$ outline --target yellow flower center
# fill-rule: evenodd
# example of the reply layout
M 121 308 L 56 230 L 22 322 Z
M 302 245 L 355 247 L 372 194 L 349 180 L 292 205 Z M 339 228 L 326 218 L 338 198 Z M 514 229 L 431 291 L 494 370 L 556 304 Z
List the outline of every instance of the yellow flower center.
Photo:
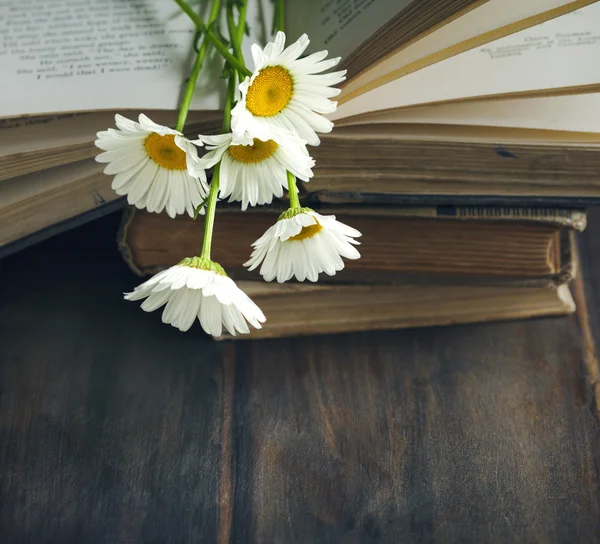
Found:
M 304 226 L 300 232 L 296 235 L 289 238 L 288 241 L 299 241 L 303 240 L 308 239 L 319 233 L 323 228 L 317 221 L 316 223 L 308 226 Z
M 263 141 L 255 138 L 252 145 L 233 145 L 228 148 L 229 155 L 235 160 L 245 163 L 259 163 L 271 157 L 278 148 L 278 144 L 272 140 Z
M 147 153 L 152 160 L 160 166 L 166 169 L 173 170 L 186 170 L 186 153 L 176 145 L 174 141 L 175 135 L 170 134 L 162 136 L 156 133 L 152 133 L 144 140 L 144 146 Z
M 248 109 L 253 115 L 263 117 L 268 117 L 276 115 L 286 107 L 292 97 L 294 85 L 292 77 L 289 71 L 281 66 L 269 66 L 259 71 L 248 91 L 247 90 L 246 105 Z

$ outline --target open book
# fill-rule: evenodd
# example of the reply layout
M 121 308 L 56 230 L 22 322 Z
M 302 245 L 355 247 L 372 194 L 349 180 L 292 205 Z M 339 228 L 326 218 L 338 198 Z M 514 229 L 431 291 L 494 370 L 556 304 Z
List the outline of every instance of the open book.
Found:
M 349 76 L 342 86 L 337 112 L 331 116 L 338 127 L 312 151 L 317 159 L 315 177 L 304 189 L 321 199 L 368 198 L 394 202 L 404 197 L 449 198 L 526 198 L 529 203 L 539 198 L 572 204 L 600 196 L 600 62 L 600 2 L 592 0 L 366 0 L 286 2 L 287 43 L 308 32 L 312 50 L 328 49 L 332 55 L 340 55 Z M 101 166 L 93 163 L 95 132 L 109 126 L 115 110 L 131 116 L 149 110 L 159 122 L 174 124 L 183 81 L 192 61 L 193 26 L 174 3 L 161 0 L 127 3 L 116 0 L 71 1 L 69 5 L 24 0 L 18 4 L 0 5 L 2 96 L 0 103 L 0 216 L 27 217 L 46 209 L 44 195 L 48 192 L 77 202 L 77 206 L 56 206 L 57 215 L 45 212 L 47 226 L 106 203 L 110 180 L 100 177 Z M 186 131 L 193 135 L 217 130 L 223 92 L 219 58 L 213 55 L 201 76 Z M 268 0 L 249 1 L 249 35 L 243 44 L 247 53 L 252 42 L 265 43 L 270 37 L 272 5 Z M 40 222 L 17 230 L 20 238 L 41 227 Z M 16 234 L 6 237 L 0 231 L 0 245 L 14 241 Z M 65 164 L 82 163 L 63 171 Z

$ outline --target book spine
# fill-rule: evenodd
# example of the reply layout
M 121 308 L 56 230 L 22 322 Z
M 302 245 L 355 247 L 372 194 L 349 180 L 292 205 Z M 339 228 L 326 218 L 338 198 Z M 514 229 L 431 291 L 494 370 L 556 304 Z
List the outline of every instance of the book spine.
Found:
M 586 229 L 587 223 L 587 216 L 586 211 L 580 208 L 571 208 L 559 206 L 553 206 L 485 205 L 462 205 L 442 204 L 434 206 L 401 205 L 371 204 L 369 208 L 374 215 L 386 215 L 446 219 L 497 221 L 514 221 L 537 222 L 570 228 L 580 232 Z M 317 202 L 316 209 L 321 205 L 328 206 L 329 211 L 336 213 L 346 212 L 351 213 L 359 213 L 366 208 L 366 203 L 332 202 Z
M 132 254 L 128 241 L 128 230 L 134 219 L 136 212 L 136 208 L 133 206 L 127 206 L 123 213 L 117 236 L 117 247 L 123 259 L 132 272 L 139 276 L 144 276 L 153 274 L 158 271 L 140 268 L 136 263 L 135 259 Z M 167 268 L 167 266 L 162 266 L 160 270 Z
M 578 272 L 577 251 L 576 252 L 577 244 L 576 233 L 572 230 L 563 230 L 559 233 L 560 237 L 560 259 L 561 267 L 558 273 L 553 276 L 554 284 L 558 286 L 563 285 L 568 283 L 577 277 Z
M 585 211 L 555 207 L 546 207 L 542 208 L 536 207 L 498 206 L 438 206 L 438 217 L 446 215 L 457 218 L 462 219 L 507 220 L 521 220 L 537 222 L 550 223 L 571 228 L 578 231 L 583 231 L 587 224 L 587 217 Z
M 570 217 L 576 230 L 583 230 L 585 226 L 585 209 L 593 205 L 600 205 L 600 198 L 512 196 L 480 195 L 399 194 L 333 191 L 322 190 L 314 193 L 303 193 L 303 203 L 310 206 L 326 205 L 375 206 L 432 207 L 442 211 L 439 215 L 457 216 L 457 209 L 471 210 L 468 214 L 473 218 L 497 219 L 540 220 L 547 216 L 550 222 L 572 226 L 568 223 Z M 538 209 L 550 210 L 538 213 Z

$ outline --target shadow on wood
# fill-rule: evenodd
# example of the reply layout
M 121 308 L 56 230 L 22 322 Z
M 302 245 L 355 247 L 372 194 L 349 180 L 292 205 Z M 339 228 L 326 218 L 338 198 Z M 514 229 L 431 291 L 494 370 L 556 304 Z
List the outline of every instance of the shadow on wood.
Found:
M 185 334 L 162 324 L 158 314 L 146 314 L 121 296 L 139 282 L 123 265 L 112 243 L 119 217 L 111 216 L 0 262 L 0 493 L 0 537 L 3 542 L 264 542 L 268 543 L 427 542 L 599 542 L 598 431 L 589 362 L 577 317 L 443 328 L 240 343 L 214 343 L 197 329 Z M 587 277 L 588 323 L 597 331 L 599 217 L 594 214 L 583 246 Z

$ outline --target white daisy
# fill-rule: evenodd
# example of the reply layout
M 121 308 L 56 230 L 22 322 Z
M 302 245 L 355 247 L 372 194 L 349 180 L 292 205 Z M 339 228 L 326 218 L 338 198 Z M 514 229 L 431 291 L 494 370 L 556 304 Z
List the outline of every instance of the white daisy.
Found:
M 342 258 L 357 259 L 361 256 L 353 244 L 360 244 L 353 238 L 361 236 L 360 232 L 336 220 L 335 216 L 323 216 L 308 208 L 285 211 L 276 223 L 266 231 L 264 235 L 252 244 L 254 248 L 250 260 L 243 265 L 254 271 L 261 264 L 260 273 L 267 282 L 276 278 L 281 284 L 294 276 L 300 281 L 307 279 L 313 282 L 317 281 L 319 274 L 323 272 L 331 276 L 345 267 Z
M 284 49 L 286 35 L 282 32 L 278 32 L 274 41 L 267 44 L 264 50 L 254 43 L 251 50 L 255 66 L 253 75 L 245 79 L 240 85 L 241 99 L 232 111 L 232 128 L 234 133 L 242 135 L 246 133 L 263 141 L 270 139 L 274 128 L 284 128 L 295 133 L 311 145 L 318 145 L 320 141 L 316 132 L 326 133 L 332 131 L 333 123 L 321 115 L 334 112 L 338 105 L 329 98 L 339 95 L 340 90 L 332 87 L 344 80 L 346 71 L 341 71 L 324 74 L 320 74 L 338 64 L 340 58 L 324 60 L 329 52 L 321 51 L 299 59 L 309 44 L 309 38 L 304 34 L 295 43 Z
M 197 158 L 197 148 L 179 132 L 153 122 L 141 113 L 138 123 L 117 114 L 115 119 L 118 130 L 114 129 L 98 132 L 95 145 L 104 151 L 96 157 L 97 162 L 108 163 L 104 170 L 104 174 L 115 175 L 111 186 L 118 195 L 127 195 L 128 202 L 138 208 L 145 208 L 151 212 L 160 212 L 165 208 L 170 218 L 186 212 L 193 217 L 196 207 L 201 204 L 208 191 L 205 171 L 196 168 L 192 177 L 187 170 L 196 164 Z
M 230 197 L 229 201 L 242 201 L 242 211 L 247 209 L 248 205 L 252 206 L 271 203 L 274 197 L 280 198 L 283 194 L 283 189 L 287 187 L 287 171 L 307 182 L 312 176 L 313 159 L 309 156 L 305 142 L 291 133 L 274 132 L 268 140 L 264 141 L 257 139 L 236 139 L 232 133 L 213 136 L 200 136 L 198 142 L 204 143 L 210 151 L 197 161 L 197 167 L 202 171 L 211 167 L 221 161 L 220 172 L 220 198 Z
M 157 274 L 124 296 L 128 300 L 146 299 L 141 306 L 144 311 L 151 312 L 166 304 L 161 320 L 183 331 L 187 331 L 192 325 L 196 317 L 205 331 L 214 336 L 221 336 L 223 326 L 235 337 L 236 332 L 245 333 L 250 332 L 246 321 L 259 330 L 266 319 L 259 307 L 229 278 L 217 263 L 197 257 L 183 259 L 179 264 Z

